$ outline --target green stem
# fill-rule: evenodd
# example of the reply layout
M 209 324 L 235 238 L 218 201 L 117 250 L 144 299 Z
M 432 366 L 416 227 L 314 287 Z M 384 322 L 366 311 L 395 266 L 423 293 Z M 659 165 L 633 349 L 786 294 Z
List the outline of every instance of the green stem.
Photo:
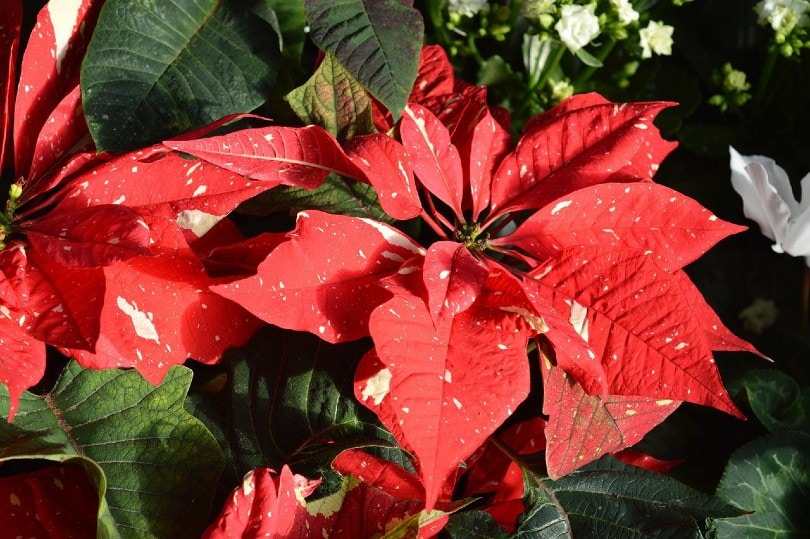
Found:
M 802 282 L 801 301 L 801 314 L 799 331 L 803 334 L 808 329 L 808 319 L 810 319 L 810 267 L 805 265 Z
M 560 43 L 550 57 L 536 83 L 529 88 L 530 91 L 535 92 L 542 90 L 549 78 L 554 68 L 558 65 L 567 49 L 562 43 Z
M 754 117 L 758 117 L 765 111 L 765 94 L 768 87 L 779 52 L 773 46 L 763 67 L 754 96 L 752 105 Z
M 589 79 L 598 68 L 591 66 L 586 66 L 573 81 L 572 84 L 575 90 L 578 91 L 582 85 Z M 603 63 L 604 61 L 616 45 L 617 41 L 611 38 L 610 41 L 599 49 L 598 54 L 594 56 L 601 62 Z

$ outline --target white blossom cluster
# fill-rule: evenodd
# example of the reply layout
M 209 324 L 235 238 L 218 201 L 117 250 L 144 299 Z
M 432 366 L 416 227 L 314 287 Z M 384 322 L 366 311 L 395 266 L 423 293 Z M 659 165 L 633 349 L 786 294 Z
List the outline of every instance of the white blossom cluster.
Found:
M 556 35 L 569 51 L 575 54 L 586 46 L 594 42 L 604 30 L 602 26 L 606 14 L 597 13 L 597 2 L 592 0 L 587 2 L 564 2 L 557 0 L 522 0 L 521 13 L 528 19 L 544 21 L 557 21 L 552 25 Z M 673 27 L 656 21 L 649 21 L 646 27 L 638 30 L 639 42 L 642 58 L 650 58 L 653 54 L 670 56 L 673 42 Z M 621 25 L 626 26 L 639 24 L 640 15 L 630 0 L 608 0 L 612 12 L 609 16 Z
M 451 15 L 454 14 L 464 17 L 473 17 L 487 5 L 487 0 L 449 0 L 448 11 Z
M 770 25 L 773 30 L 778 34 L 787 35 L 791 33 L 796 27 L 803 28 L 810 26 L 810 18 L 807 13 L 810 8 L 810 3 L 806 0 L 761 0 L 754 8 L 758 16 L 758 22 L 762 25 Z

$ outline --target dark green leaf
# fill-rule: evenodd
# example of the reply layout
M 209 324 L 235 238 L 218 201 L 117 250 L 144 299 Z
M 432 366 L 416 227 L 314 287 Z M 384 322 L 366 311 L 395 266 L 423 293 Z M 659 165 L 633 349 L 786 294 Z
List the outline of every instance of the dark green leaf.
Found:
M 183 410 L 183 401 L 191 380 L 191 370 L 180 366 L 173 367 L 160 386 L 154 387 L 133 370 L 85 370 L 72 361 L 62 373 L 53 390 L 42 397 L 24 392 L 14 424 L 0 423 L 0 459 L 39 458 L 64 461 L 81 458 L 100 492 L 104 493 L 103 477 L 93 476 L 94 462 L 106 477 L 106 501 L 110 512 L 102 511 L 99 528 L 105 536 L 150 537 L 198 537 L 207 524 L 216 482 L 223 465 L 222 455 L 214 439 L 201 423 Z M 8 400 L 5 387 L 0 387 L 0 408 L 7 406 Z
M 256 215 L 267 215 L 281 211 L 294 213 L 309 209 L 317 209 L 328 213 L 367 218 L 385 222 L 393 222 L 392 218 L 386 214 L 379 204 L 376 193 L 370 185 L 360 182 L 348 181 L 332 173 L 319 188 L 312 190 L 294 187 L 281 187 L 262 193 L 240 206 L 239 211 L 245 213 Z
M 333 51 L 341 63 L 362 84 L 398 119 L 409 97 L 416 77 L 424 30 L 424 24 L 420 13 L 401 0 L 344 0 L 338 3 L 331 0 L 305 0 L 304 4 L 310 25 L 312 41 L 323 51 Z
M 741 447 L 732 455 L 717 490 L 717 495 L 737 507 L 754 513 L 734 518 L 726 518 L 714 522 L 719 538 L 782 538 L 806 536 L 810 534 L 810 436 L 804 433 L 784 432 L 761 437 Z
M 318 124 L 340 140 L 344 141 L 357 135 L 366 134 L 373 132 L 371 101 L 364 88 L 342 66 L 333 53 L 329 51 L 312 77 L 302 86 L 289 93 L 285 98 L 291 107 L 302 121 L 307 124 Z
M 780 371 L 769 369 L 746 371 L 739 382 L 745 389 L 750 406 L 757 418 L 769 431 L 774 432 L 784 430 L 797 430 L 810 431 L 810 390 L 801 388 L 791 377 Z
M 498 525 L 490 514 L 483 511 L 467 511 L 452 514 L 448 522 L 443 531 L 447 533 L 452 539 L 501 539 L 507 537 L 508 534 Z
M 260 466 L 268 466 L 278 470 L 286 463 L 296 473 L 311 477 L 324 477 L 324 491 L 330 492 L 340 484 L 340 478 L 331 468 L 331 462 L 338 453 L 348 448 L 395 448 L 392 439 L 373 414 L 356 402 L 353 395 L 354 372 L 358 361 L 371 345 L 367 341 L 331 345 L 310 334 L 286 331 L 269 326 L 257 334 L 245 348 L 233 351 L 229 358 L 229 381 L 223 393 L 225 417 L 210 417 L 213 408 L 194 403 L 195 412 L 210 415 L 206 421 L 226 425 L 220 436 L 229 459 L 224 480 L 226 491 L 239 483 L 246 472 Z M 401 464 L 405 461 L 400 449 L 386 451 L 384 456 Z
M 99 150 L 125 150 L 144 146 L 209 123 L 229 114 L 252 111 L 265 101 L 274 79 L 278 57 L 278 39 L 270 25 L 251 11 L 247 0 L 108 0 L 102 10 L 81 71 L 82 99 L 88 125 Z
M 519 517 L 515 531 L 511 537 L 523 539 L 568 539 L 572 537 L 570 524 L 563 508 L 560 503 L 546 485 L 538 484 L 532 476 L 524 471 L 524 484 L 527 488 L 524 498 L 524 503 L 527 508 L 526 512 Z
M 283 43 L 282 54 L 287 63 L 291 63 L 295 68 L 300 67 L 301 57 L 306 37 L 305 29 L 306 25 L 306 17 L 303 0 L 266 0 L 276 14 L 279 25 L 281 29 L 281 34 Z
M 738 511 L 719 499 L 692 489 L 669 477 L 624 464 L 606 457 L 558 480 L 547 484 L 567 513 L 573 537 L 647 538 L 652 537 L 679 539 L 704 537 L 701 526 L 706 519 L 739 515 Z

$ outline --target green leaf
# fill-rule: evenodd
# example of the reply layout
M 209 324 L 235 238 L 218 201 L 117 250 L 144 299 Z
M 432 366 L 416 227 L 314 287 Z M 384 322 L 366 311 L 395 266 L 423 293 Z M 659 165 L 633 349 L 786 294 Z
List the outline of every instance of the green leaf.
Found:
M 769 431 L 774 432 L 784 430 L 802 430 L 806 432 L 810 431 L 810 389 L 800 387 L 793 378 L 778 370 L 764 369 L 746 371 L 739 382 L 745 389 L 750 406 L 757 418 Z
M 483 511 L 467 511 L 452 514 L 448 522 L 443 531 L 449 535 L 451 539 L 503 539 L 508 535 L 496 522 L 490 514 Z
M 600 59 L 588 52 L 583 48 L 579 48 L 575 54 L 579 60 L 583 62 L 587 66 L 595 68 L 602 68 L 603 64 Z
M 82 99 L 88 126 L 99 150 L 125 150 L 141 147 L 207 124 L 229 114 L 250 111 L 264 103 L 274 80 L 278 58 L 278 40 L 269 24 L 246 7 L 243 0 L 108 0 L 102 9 L 81 70 Z
M 222 455 L 214 439 L 201 423 L 183 410 L 183 401 L 191 380 L 191 370 L 178 366 L 171 369 L 160 386 L 154 387 L 133 370 L 85 370 L 71 361 L 60 376 L 52 391 L 41 397 L 27 392 L 22 395 L 17 415 L 13 424 L 0 423 L 0 459 L 40 458 L 60 461 L 81 459 L 102 495 L 105 490 L 109 513 L 102 506 L 99 528 L 105 536 L 146 537 L 198 537 L 207 524 L 216 482 L 223 465 Z M 6 388 L 0 389 L 0 408 L 7 407 Z M 104 473 L 99 477 L 95 464 Z
M 296 187 L 281 187 L 265 192 L 242 204 L 239 208 L 239 212 L 255 215 L 269 215 L 280 211 L 293 213 L 310 209 L 316 209 L 330 213 L 372 219 L 389 223 L 394 221 L 381 207 L 373 187 L 364 183 L 346 180 L 331 173 L 320 187 L 314 190 L 309 190 Z
M 283 43 L 282 54 L 285 60 L 285 64 L 292 64 L 295 68 L 299 68 L 306 38 L 306 17 L 303 0 L 266 0 L 276 14 L 281 31 L 281 35 Z
M 311 30 L 311 37 L 316 46 L 325 51 L 333 51 L 340 62 L 362 84 L 398 119 L 406 104 L 416 78 L 424 31 L 424 24 L 420 13 L 403 0 L 344 0 L 338 3 L 331 0 L 303 0 Z
M 357 135 L 372 133 L 374 129 L 372 118 L 371 100 L 365 90 L 339 62 L 333 52 L 329 51 L 314 74 L 305 84 L 289 93 L 285 98 L 293 110 L 304 123 L 319 125 L 343 142 Z
M 664 537 L 681 539 L 691 537 L 700 538 L 704 536 L 701 525 L 707 518 L 717 518 L 739 515 L 738 511 L 718 498 L 697 491 L 669 477 L 624 464 L 607 456 L 598 461 L 558 480 L 547 484 L 567 513 L 573 537 L 622 537 L 631 538 Z
M 560 503 L 546 485 L 538 484 L 534 477 L 524 471 L 524 484 L 526 488 L 526 493 L 524 497 L 524 502 L 527 509 L 518 519 L 516 528 L 512 537 L 516 539 L 568 539 L 572 538 L 571 525 L 565 512 Z
M 754 513 L 747 515 L 716 520 L 715 525 L 719 538 L 782 538 L 808 536 L 810 530 L 810 435 L 794 432 L 784 432 L 761 437 L 739 448 L 731 457 L 717 490 L 717 495 L 737 507 Z
M 371 344 L 364 341 L 331 345 L 307 333 L 292 332 L 269 326 L 258 332 L 246 347 L 232 351 L 228 358 L 229 380 L 219 399 L 221 417 L 209 417 L 203 421 L 226 425 L 221 438 L 229 457 L 223 486 L 226 492 L 241 481 L 244 474 L 256 467 L 267 466 L 279 470 L 285 463 L 296 473 L 311 477 L 325 476 L 322 492 L 331 492 L 340 485 L 340 476 L 331 469 L 331 460 L 344 449 L 363 447 L 394 448 L 393 440 L 371 412 L 357 403 L 353 396 L 353 382 L 356 365 Z M 383 456 L 401 465 L 405 462 L 400 449 L 392 449 Z M 196 413 L 211 414 L 213 409 L 195 405 Z

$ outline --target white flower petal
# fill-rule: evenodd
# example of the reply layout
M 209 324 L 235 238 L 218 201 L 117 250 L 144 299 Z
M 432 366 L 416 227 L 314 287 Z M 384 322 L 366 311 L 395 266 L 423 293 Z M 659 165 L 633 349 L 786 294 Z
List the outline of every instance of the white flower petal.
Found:
M 776 238 L 765 209 L 762 204 L 758 191 L 745 166 L 754 161 L 739 154 L 735 149 L 730 147 L 730 157 L 731 179 L 732 185 L 734 189 L 740 196 L 743 199 L 744 211 L 745 216 L 758 223 L 763 234 L 770 239 L 775 240 Z

